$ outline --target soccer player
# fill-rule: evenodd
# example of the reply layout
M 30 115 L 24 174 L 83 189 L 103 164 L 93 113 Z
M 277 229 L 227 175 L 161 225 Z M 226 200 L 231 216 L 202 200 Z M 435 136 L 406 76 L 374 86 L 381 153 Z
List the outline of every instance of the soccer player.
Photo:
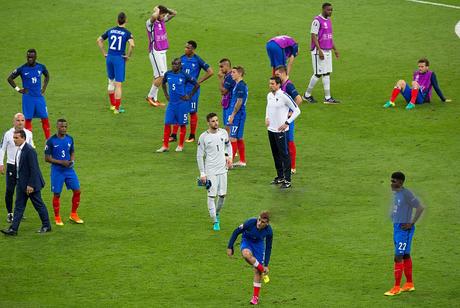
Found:
M 197 46 L 197 42 L 191 40 L 186 43 L 185 48 L 185 54 L 181 56 L 182 73 L 183 72 L 189 75 L 201 85 L 205 81 L 213 75 L 213 71 L 211 67 L 200 57 L 195 53 Z M 198 119 L 198 106 L 200 93 L 199 89 L 191 98 L 189 102 L 190 108 L 189 112 L 190 114 L 190 134 L 186 142 L 194 142 L 197 127 Z M 173 129 L 173 133 L 170 140 L 173 141 L 177 140 L 177 134 L 178 126 L 176 125 Z M 186 86 L 186 91 L 189 92 L 193 89 L 194 85 L 195 84 L 189 83 Z M 206 72 L 204 76 L 199 79 L 199 76 L 202 69 Z
M 240 245 L 242 256 L 247 263 L 254 267 L 253 297 L 250 302 L 253 305 L 257 305 L 259 300 L 259 296 L 263 275 L 267 275 L 269 271 L 268 267 L 271 255 L 273 232 L 271 227 L 269 224 L 270 218 L 268 212 L 264 211 L 260 213 L 259 218 L 250 218 L 234 230 L 227 247 L 227 255 L 231 257 L 234 253 L 233 247 L 238 235 L 242 233 L 241 245 Z M 268 281 L 268 276 L 266 276 L 264 281 Z
M 219 84 L 219 88 L 222 96 L 221 101 L 223 112 L 223 122 L 225 126 L 227 133 L 230 133 L 230 127 L 228 123 L 228 119 L 229 115 L 231 97 L 232 91 L 235 85 L 236 84 L 231 75 L 232 68 L 231 66 L 231 62 L 228 58 L 224 58 L 219 61 L 219 68 L 218 77 L 220 82 Z
M 46 139 L 50 138 L 50 128 L 46 103 L 44 96 L 50 77 L 49 73 L 45 65 L 36 62 L 37 57 L 37 53 L 35 49 L 28 49 L 26 57 L 28 62 L 13 71 L 7 79 L 10 85 L 18 92 L 22 94 L 22 109 L 25 119 L 25 128 L 32 131 L 32 118 L 41 118 L 42 128 Z M 17 86 L 14 80 L 17 76 L 21 76 L 23 88 Z M 44 76 L 43 87 L 42 84 L 42 74 Z
M 5 204 L 7 211 L 7 222 L 12 224 L 13 216 L 13 197 L 16 185 L 16 175 L 17 175 L 15 162 L 15 158 L 17 150 L 13 137 L 15 131 L 24 130 L 26 134 L 26 142 L 34 147 L 32 132 L 24 128 L 25 120 L 23 113 L 18 113 L 14 116 L 13 123 L 13 127 L 7 131 L 6 131 L 0 144 L 0 173 L 3 174 L 5 173 L 4 161 L 5 153 L 7 154 L 6 179 Z
M 394 172 L 391 176 L 391 188 L 394 193 L 394 198 L 392 211 L 391 215 L 393 223 L 394 236 L 393 234 L 395 251 L 394 262 L 394 271 L 395 283 L 392 289 L 384 293 L 387 296 L 393 296 L 405 292 L 415 291 L 414 284 L 412 278 L 412 262 L 410 253 L 412 240 L 415 230 L 415 224 L 423 213 L 424 209 L 417 197 L 408 189 L 403 186 L 405 179 L 405 175 L 401 172 Z M 400 285 L 403 271 L 407 281 L 401 289 Z M 412 213 L 415 208 L 415 214 Z
M 450 99 L 445 98 L 439 86 L 435 73 L 429 70 L 429 60 L 425 58 L 421 58 L 418 62 L 418 69 L 413 74 L 412 88 L 408 86 L 404 80 L 399 80 L 396 84 L 393 90 L 389 101 L 384 104 L 384 108 L 394 107 L 396 99 L 399 93 L 403 96 L 407 103 L 406 108 L 408 110 L 415 108 L 415 104 L 421 104 L 431 101 L 432 89 L 434 88 L 441 101 L 446 102 L 451 102 Z
M 230 139 L 232 147 L 233 160 L 238 150 L 240 160 L 232 165 L 234 166 L 246 167 L 245 146 L 244 139 L 243 139 L 246 116 L 246 104 L 248 96 L 248 88 L 243 79 L 245 72 L 244 68 L 240 66 L 236 66 L 232 68 L 231 74 L 232 78 L 235 81 L 235 85 L 232 91 L 229 109 L 229 116 L 227 122 L 230 127 Z
M 302 102 L 302 98 L 297 91 L 294 85 L 289 79 L 287 72 L 287 68 L 284 66 L 279 66 L 275 68 L 275 76 L 279 77 L 282 83 L 281 86 L 281 90 L 288 94 L 295 103 L 300 106 Z M 287 135 L 288 147 L 291 160 L 291 173 L 294 174 L 296 173 L 296 146 L 294 140 L 294 132 L 295 126 L 294 121 L 290 123 L 288 133 Z M 289 111 L 289 116 L 293 115 L 292 114 L 292 110 Z
M 324 104 L 337 104 L 341 102 L 332 97 L 330 92 L 330 75 L 332 71 L 332 55 L 331 51 L 333 50 L 336 58 L 339 58 L 339 53 L 334 43 L 333 38 L 332 24 L 330 18 L 332 14 L 333 10 L 332 4 L 328 3 L 324 3 L 322 6 L 322 13 L 314 18 L 311 27 L 311 50 L 313 69 L 313 74 L 303 98 L 310 103 L 314 103 L 317 101 L 312 97 L 312 92 L 314 87 L 320 78 L 322 79 L 325 97 Z
M 80 202 L 80 194 L 81 196 L 80 184 L 76 173 L 74 169 L 75 155 L 73 138 L 67 134 L 68 125 L 66 119 L 59 119 L 57 122 L 57 133 L 47 140 L 45 151 L 45 161 L 51 164 L 51 190 L 53 193 L 53 204 L 55 224 L 62 227 L 64 224 L 60 216 L 60 195 L 65 182 L 67 189 L 71 189 L 73 192 L 71 213 L 69 219 L 78 224 L 82 224 L 85 222 L 78 216 L 77 212 Z
M 114 114 L 124 113 L 124 108 L 121 108 L 122 90 L 122 83 L 125 79 L 125 65 L 131 56 L 134 46 L 134 39 L 130 31 L 126 30 L 127 17 L 125 13 L 121 12 L 118 16 L 118 26 L 109 29 L 97 39 L 97 44 L 106 60 L 106 66 L 108 78 L 108 93 L 111 105 L 110 110 L 113 110 Z M 104 49 L 104 40 L 108 39 L 108 53 Z M 125 53 L 127 42 L 129 45 L 128 52 Z
M 161 5 L 155 7 L 152 15 L 146 22 L 146 26 L 149 42 L 149 57 L 153 70 L 153 80 L 151 88 L 146 98 L 147 101 L 150 105 L 155 107 L 164 106 L 164 104 L 158 101 L 158 89 L 162 83 L 164 74 L 167 70 L 167 60 L 166 53 L 169 47 L 165 23 L 169 21 L 177 15 L 176 11 Z
M 290 74 L 295 57 L 298 55 L 298 45 L 296 41 L 292 37 L 285 35 L 281 35 L 272 38 L 267 42 L 266 47 L 267 53 L 270 60 L 271 65 L 272 69 L 272 75 L 276 74 L 275 73 L 275 68 L 280 65 L 287 66 L 287 74 Z
M 213 230 L 220 231 L 220 213 L 222 209 L 227 191 L 227 172 L 232 163 L 232 149 L 229 141 L 229 137 L 226 130 L 219 128 L 218 116 L 214 113 L 209 113 L 206 117 L 208 125 L 208 130 L 201 134 L 199 138 L 197 150 L 197 161 L 200 174 L 200 180 L 204 185 L 209 180 L 211 185 L 208 191 L 208 201 L 207 201 L 209 213 L 213 223 Z M 217 196 L 217 206 L 216 201 Z
M 179 144 L 175 151 L 178 152 L 182 152 L 184 144 L 186 131 L 186 124 L 188 123 L 189 101 L 192 96 L 196 93 L 199 88 L 199 83 L 192 77 L 181 70 L 181 61 L 179 58 L 175 58 L 172 62 L 172 70 L 166 72 L 162 84 L 164 94 L 169 103 L 166 110 L 163 143 L 162 147 L 155 152 L 161 153 L 169 150 L 169 139 L 171 131 L 171 125 L 176 125 L 180 126 L 180 135 Z M 194 86 L 190 93 L 187 92 L 186 82 L 194 85 Z M 168 88 L 166 85 L 167 82 Z

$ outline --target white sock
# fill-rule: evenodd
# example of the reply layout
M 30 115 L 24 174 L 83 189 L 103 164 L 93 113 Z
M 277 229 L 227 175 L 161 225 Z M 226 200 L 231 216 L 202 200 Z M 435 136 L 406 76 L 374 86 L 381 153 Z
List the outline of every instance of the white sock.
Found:
M 152 84 L 152 86 L 148 95 L 149 97 L 153 98 L 154 101 L 157 101 L 158 91 L 158 87 L 156 87 L 156 86 Z
M 257 259 L 253 265 L 256 269 L 257 268 L 259 264 L 258 260 Z
M 307 89 L 305 93 L 306 98 L 307 97 L 311 96 L 312 91 L 319 79 L 316 75 L 313 74 L 311 78 Z
M 330 89 L 330 76 L 328 75 L 324 75 L 322 79 L 323 85 L 325 96 L 326 100 L 327 99 L 331 98 Z
M 215 197 L 209 197 L 208 195 L 208 207 L 209 213 L 211 218 L 214 223 L 217 222 L 216 213 L 215 201 Z
M 217 210 L 216 208 L 217 214 L 219 214 L 222 209 L 223 205 L 224 205 L 225 197 L 226 196 L 220 196 L 218 197 L 217 206 Z
M 256 287 L 261 288 L 261 283 L 255 282 L 253 282 L 253 286 Z

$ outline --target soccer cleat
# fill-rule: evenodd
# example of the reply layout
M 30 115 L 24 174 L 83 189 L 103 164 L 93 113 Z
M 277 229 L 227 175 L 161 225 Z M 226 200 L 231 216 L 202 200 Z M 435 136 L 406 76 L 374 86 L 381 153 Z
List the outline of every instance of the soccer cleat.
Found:
M 64 224 L 62 221 L 60 216 L 55 216 L 55 224 L 59 226 L 63 226 Z
M 309 103 L 317 103 L 317 102 L 314 98 L 313 96 L 308 96 L 308 97 L 304 94 L 302 97 L 303 100 Z
M 296 173 L 296 169 L 294 168 L 295 169 L 291 169 L 291 174 L 295 174 Z
M 177 146 L 175 150 L 175 152 L 183 152 L 183 146 Z
M 268 275 L 266 274 L 264 274 L 263 277 L 263 282 L 265 283 L 269 283 L 270 281 L 270 279 Z
M 114 111 L 115 110 L 115 106 L 113 105 L 111 105 L 110 108 L 111 111 Z
M 169 151 L 169 149 L 163 146 L 157 150 L 156 151 L 157 153 L 161 153 Z
M 281 184 L 280 188 L 283 189 L 291 188 L 292 184 L 291 186 L 291 182 L 287 181 L 283 181 L 285 182 Z
M 0 230 L 3 234 L 10 236 L 15 236 L 17 235 L 17 231 L 13 230 L 10 226 L 10 228 Z
M 246 162 L 239 161 L 234 163 L 233 162 L 232 167 L 246 167 L 247 163 L 246 165 Z
M 79 217 L 77 213 L 71 213 L 70 218 L 69 216 L 70 221 L 72 221 L 78 224 L 82 224 L 85 222 L 80 218 Z
M 390 101 L 386 102 L 383 106 L 384 108 L 395 107 L 395 103 Z
M 51 226 L 47 227 L 43 227 L 43 225 L 38 231 L 37 229 L 37 233 L 43 234 L 46 233 L 51 232 L 52 228 L 51 230 Z
M 115 109 L 113 109 L 113 113 L 115 114 L 119 114 L 120 113 L 119 110 Z
M 253 296 L 250 302 L 251 305 L 257 305 L 259 300 L 260 299 L 256 296 Z
M 177 142 L 177 135 L 175 134 L 171 134 L 169 138 L 169 142 Z
M 125 113 L 125 109 L 121 106 L 119 108 L 119 113 Z
M 333 98 L 333 97 L 329 97 L 331 98 L 326 99 L 325 98 L 323 103 L 326 104 L 335 105 L 340 103 L 340 101 Z
M 7 220 L 6 218 L 7 223 L 12 223 L 13 221 L 13 216 L 14 218 L 13 213 L 8 213 L 7 216 Z
M 394 286 L 392 289 L 384 293 L 385 296 L 393 296 L 397 295 L 401 293 L 401 288 L 398 286 Z
M 190 134 L 188 138 L 188 139 L 185 140 L 185 142 L 190 143 L 195 141 L 195 135 L 191 134 Z
M 410 292 L 415 291 L 415 288 L 413 283 L 411 282 L 406 282 L 401 289 L 401 292 Z
M 409 103 L 407 104 L 405 109 L 407 110 L 411 110 L 415 108 L 415 104 L 411 103 Z
M 219 231 L 220 229 L 220 225 L 218 221 L 214 223 L 213 226 L 213 230 L 215 231 Z
M 274 177 L 274 181 L 273 179 L 270 184 L 273 185 L 277 185 L 282 184 L 284 183 L 284 179 L 282 178 L 280 178 L 276 177 L 275 179 Z
M 145 99 L 148 103 L 150 106 L 155 107 L 159 107 L 159 106 L 155 100 L 152 100 L 154 99 L 150 97 L 146 97 Z
M 157 100 L 155 102 L 158 106 L 159 107 L 163 107 L 167 105 Z

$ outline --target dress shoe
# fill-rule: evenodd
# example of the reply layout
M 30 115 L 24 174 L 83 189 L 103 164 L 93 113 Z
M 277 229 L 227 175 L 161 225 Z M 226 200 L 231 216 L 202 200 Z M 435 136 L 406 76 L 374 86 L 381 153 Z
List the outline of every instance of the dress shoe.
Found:
M 6 235 L 12 236 L 16 236 L 17 235 L 17 231 L 16 231 L 11 228 L 9 228 L 1 230 L 2 233 Z
M 48 227 L 42 227 L 36 232 L 38 233 L 42 233 L 40 234 L 44 233 L 51 232 L 51 228 L 50 226 Z

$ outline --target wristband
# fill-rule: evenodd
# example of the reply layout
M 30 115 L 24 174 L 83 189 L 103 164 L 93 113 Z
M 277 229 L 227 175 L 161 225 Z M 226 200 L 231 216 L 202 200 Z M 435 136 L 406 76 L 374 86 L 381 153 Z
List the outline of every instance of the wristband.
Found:
M 21 90 L 17 85 L 14 89 L 18 92 Z

